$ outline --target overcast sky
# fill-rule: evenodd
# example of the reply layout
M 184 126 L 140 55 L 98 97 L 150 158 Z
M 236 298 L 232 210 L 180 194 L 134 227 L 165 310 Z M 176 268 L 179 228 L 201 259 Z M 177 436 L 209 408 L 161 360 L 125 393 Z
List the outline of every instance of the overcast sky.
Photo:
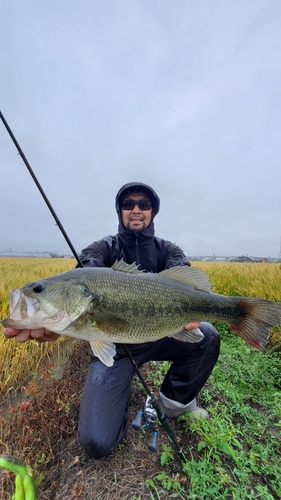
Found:
M 73 244 L 78 252 L 92 242 L 117 231 L 117 218 L 114 205 L 115 194 L 123 184 L 134 180 L 150 184 L 161 198 L 161 210 L 155 220 L 156 234 L 181 246 L 187 255 L 248 255 L 279 257 L 281 241 L 281 0 L 79 0 L 2 0 L 0 6 L 0 41 L 1 45 L 0 108 Z M 0 121 L 0 214 L 0 252 L 11 248 L 15 251 L 44 250 L 71 253 L 55 222 L 2 123 Z

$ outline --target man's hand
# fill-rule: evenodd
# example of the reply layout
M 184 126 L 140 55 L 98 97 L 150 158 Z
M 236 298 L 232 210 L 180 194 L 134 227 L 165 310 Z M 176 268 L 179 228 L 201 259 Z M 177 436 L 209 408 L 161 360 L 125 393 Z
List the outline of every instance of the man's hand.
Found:
M 40 342 L 55 341 L 60 335 L 50 331 L 43 328 L 31 330 L 27 329 L 20 330 L 16 329 L 8 328 L 4 328 L 3 334 L 8 338 L 15 338 L 15 340 L 19 342 L 23 342 L 34 339 Z
M 184 328 L 186 330 L 193 330 L 199 327 L 200 323 L 201 322 L 192 322 L 190 323 L 185 325 Z
M 26 329 L 21 330 L 9 328 L 4 328 L 3 334 L 8 338 L 15 338 L 15 340 L 19 342 L 23 342 L 36 339 L 39 343 L 43 342 L 47 342 L 47 341 L 51 342 L 57 340 L 60 335 L 50 331 L 43 328 L 30 330 Z M 185 325 L 184 328 L 186 330 L 192 330 L 197 329 L 201 322 L 193 322 Z

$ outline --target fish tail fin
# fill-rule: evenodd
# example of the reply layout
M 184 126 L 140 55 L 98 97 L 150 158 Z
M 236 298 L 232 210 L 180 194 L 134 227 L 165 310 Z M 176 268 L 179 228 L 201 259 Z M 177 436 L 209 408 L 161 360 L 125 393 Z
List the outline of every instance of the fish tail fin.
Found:
M 243 317 L 236 322 L 234 322 L 229 325 L 235 333 L 245 340 L 250 345 L 263 352 L 267 351 L 266 350 L 263 345 L 269 341 L 270 328 L 281 323 L 281 303 L 267 300 L 266 299 L 246 298 L 241 298 L 241 304 L 243 313 Z

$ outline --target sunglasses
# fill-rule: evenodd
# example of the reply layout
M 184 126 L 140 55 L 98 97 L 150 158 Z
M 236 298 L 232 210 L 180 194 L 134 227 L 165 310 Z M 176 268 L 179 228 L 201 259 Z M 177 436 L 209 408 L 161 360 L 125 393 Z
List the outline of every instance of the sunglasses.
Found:
M 134 205 L 138 205 L 139 209 L 143 211 L 149 210 L 152 208 L 152 204 L 150 200 L 143 199 L 137 200 L 130 199 L 126 199 L 122 201 L 121 208 L 124 210 L 131 210 L 136 206 Z

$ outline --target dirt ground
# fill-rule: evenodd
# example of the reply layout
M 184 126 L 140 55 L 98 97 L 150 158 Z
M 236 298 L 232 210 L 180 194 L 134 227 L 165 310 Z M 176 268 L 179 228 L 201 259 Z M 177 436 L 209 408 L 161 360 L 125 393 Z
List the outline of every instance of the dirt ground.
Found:
M 150 490 L 144 485 L 147 478 L 154 479 L 163 469 L 160 462 L 162 443 L 171 445 L 164 429 L 159 428 L 158 451 L 154 453 L 149 451 L 147 445 L 152 431 L 135 431 L 129 426 L 126 442 L 122 445 L 110 456 L 96 461 L 88 459 L 78 442 L 77 435 L 77 427 L 80 399 L 89 359 L 89 343 L 81 341 L 76 343 L 70 356 L 64 367 L 63 375 L 58 379 L 54 378 L 52 370 L 43 368 L 40 381 L 28 384 L 20 402 L 5 413 L 0 414 L 1 432 L 0 454 L 7 453 L 18 457 L 30 464 L 35 472 L 36 479 L 39 484 L 38 500 L 66 500 L 77 499 L 86 500 L 151 499 Z M 135 376 L 132 386 L 130 401 L 130 422 L 135 418 L 138 409 L 142 408 L 145 396 Z M 0 469 L 0 500 L 8 500 L 14 491 L 14 474 Z M 180 422 L 172 422 L 181 445 L 185 450 L 193 443 L 196 447 L 195 438 L 188 432 L 183 432 Z M 172 467 L 166 465 L 165 470 L 170 476 L 174 477 L 187 487 L 186 477 L 182 476 L 180 460 L 175 460 Z M 168 493 L 162 492 L 159 497 L 164 500 L 171 497 Z M 149 366 L 141 370 L 144 376 Z

